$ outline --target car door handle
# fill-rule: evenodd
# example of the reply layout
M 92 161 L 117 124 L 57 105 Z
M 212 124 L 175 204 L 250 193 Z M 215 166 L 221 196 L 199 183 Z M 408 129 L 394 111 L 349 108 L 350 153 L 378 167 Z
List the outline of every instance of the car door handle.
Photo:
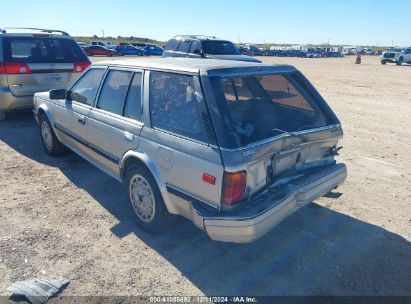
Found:
M 134 140 L 134 135 L 132 133 L 128 132 L 124 132 L 124 136 L 125 140 L 130 141 L 128 142 L 133 142 Z
M 85 116 L 81 115 L 79 115 L 78 118 L 78 123 L 80 123 L 84 125 L 85 125 Z

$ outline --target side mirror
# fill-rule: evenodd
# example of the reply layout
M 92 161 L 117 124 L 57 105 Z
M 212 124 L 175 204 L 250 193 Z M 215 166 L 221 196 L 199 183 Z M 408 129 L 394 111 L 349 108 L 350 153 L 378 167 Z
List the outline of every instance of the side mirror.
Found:
M 49 93 L 49 99 L 54 100 L 62 99 L 66 99 L 67 93 L 68 92 L 64 89 L 57 89 L 53 90 L 50 90 Z
M 199 49 L 195 49 L 193 52 L 193 54 L 201 56 L 203 56 L 203 54 L 201 50 Z

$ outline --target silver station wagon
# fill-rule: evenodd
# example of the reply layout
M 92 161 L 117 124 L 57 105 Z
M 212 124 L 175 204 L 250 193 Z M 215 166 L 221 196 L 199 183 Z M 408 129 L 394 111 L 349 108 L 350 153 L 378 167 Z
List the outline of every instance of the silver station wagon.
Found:
M 164 58 L 160 59 L 136 59 L 93 63 L 67 90 L 56 90 L 34 94 L 34 114 L 39 124 L 42 142 L 47 153 L 55 155 L 63 154 L 67 147 L 116 179 L 126 185 L 131 204 L 136 214 L 136 222 L 144 230 L 155 233 L 170 229 L 178 214 L 188 218 L 214 240 L 239 243 L 254 241 L 266 233 L 283 219 L 305 205 L 333 190 L 345 180 L 347 173 L 345 164 L 337 164 L 334 158 L 338 153 L 338 140 L 344 135 L 339 121 L 325 101 L 305 77 L 292 66 L 263 64 L 209 59 Z

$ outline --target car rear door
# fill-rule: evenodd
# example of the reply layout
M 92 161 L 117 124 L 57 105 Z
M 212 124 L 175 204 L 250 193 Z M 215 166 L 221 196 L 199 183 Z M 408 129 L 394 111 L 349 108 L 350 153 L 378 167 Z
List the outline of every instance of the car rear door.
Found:
M 196 76 L 163 72 L 150 71 L 148 75 L 146 71 L 145 84 L 146 96 L 144 108 L 144 120 L 146 127 L 142 131 L 138 150 L 144 151 L 156 164 L 165 182 L 174 207 L 178 213 L 189 216 L 190 209 L 187 200 L 199 200 L 217 209 L 220 205 L 223 168 L 219 150 L 216 146 L 215 140 L 198 79 Z
M 112 175 L 116 177 L 120 177 L 119 164 L 122 157 L 128 150 L 137 149 L 139 141 L 139 136 L 144 124 L 141 122 L 142 108 L 141 104 L 142 96 L 142 86 L 143 72 L 139 70 L 110 69 L 107 74 L 104 81 L 95 107 L 91 110 L 87 121 L 88 131 L 88 141 L 89 145 L 93 151 L 93 157 L 97 162 L 99 166 Z
M 30 96 L 37 92 L 46 91 L 54 89 L 66 88 L 90 63 L 87 57 L 75 41 L 70 38 L 64 37 L 58 37 L 47 35 L 33 35 L 31 36 L 13 36 L 5 37 L 3 45 L 4 60 L 8 66 L 7 79 L 11 92 L 16 96 Z

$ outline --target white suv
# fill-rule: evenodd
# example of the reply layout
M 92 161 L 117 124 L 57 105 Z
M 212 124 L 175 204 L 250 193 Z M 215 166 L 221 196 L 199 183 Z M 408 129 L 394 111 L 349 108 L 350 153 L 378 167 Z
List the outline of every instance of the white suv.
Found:
M 395 60 L 397 65 L 401 65 L 404 63 L 406 63 L 411 64 L 411 47 L 409 48 L 408 48 L 395 55 Z

